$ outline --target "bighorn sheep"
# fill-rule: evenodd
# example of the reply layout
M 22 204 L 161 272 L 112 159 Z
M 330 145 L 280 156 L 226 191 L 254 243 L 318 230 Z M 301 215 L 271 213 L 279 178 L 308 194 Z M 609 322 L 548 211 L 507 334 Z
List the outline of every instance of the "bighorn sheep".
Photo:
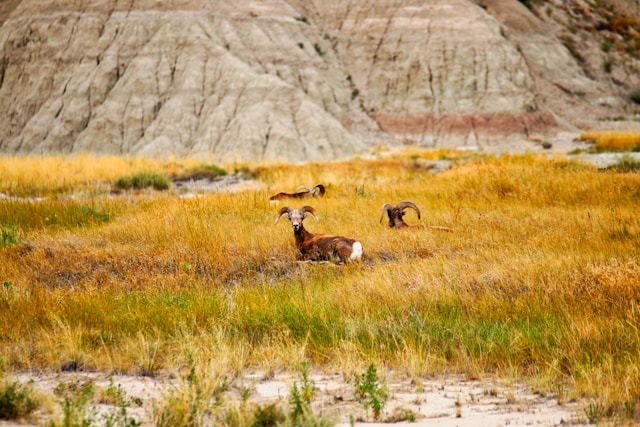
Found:
M 363 253 L 363 249 L 362 244 L 354 239 L 336 235 L 318 234 L 309 233 L 303 226 L 303 220 L 311 214 L 318 220 L 318 216 L 312 206 L 305 205 L 298 209 L 293 209 L 287 206 L 282 207 L 279 211 L 276 220 L 276 224 L 283 215 L 291 221 L 294 233 L 296 247 L 300 253 L 300 259 L 305 260 L 331 260 L 339 263 L 351 260 L 357 260 L 362 259 Z
M 300 186 L 296 189 L 294 193 L 289 193 L 281 192 L 270 197 L 270 201 L 280 200 L 292 198 L 295 199 L 307 197 L 323 197 L 326 191 L 325 187 L 321 184 L 318 184 L 312 188 L 305 186 Z
M 394 206 L 389 203 L 385 203 L 382 207 L 382 212 L 380 222 L 383 220 L 385 212 L 386 212 L 389 219 L 388 223 L 389 227 L 399 229 L 424 229 L 424 224 L 410 225 L 404 221 L 403 217 L 406 213 L 404 209 L 409 208 L 415 210 L 419 219 L 421 218 L 421 214 L 417 205 L 411 201 L 405 200 Z M 450 232 L 454 230 L 450 229 L 452 228 L 439 226 L 426 226 L 426 227 Z

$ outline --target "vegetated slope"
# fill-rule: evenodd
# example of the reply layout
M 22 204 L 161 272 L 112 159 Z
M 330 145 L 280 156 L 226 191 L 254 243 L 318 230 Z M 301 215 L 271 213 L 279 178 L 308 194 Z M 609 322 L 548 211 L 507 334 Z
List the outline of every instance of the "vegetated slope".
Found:
M 482 0 L 478 5 L 468 0 L 327 1 L 320 4 L 281 0 L 266 2 L 179 1 L 163 2 L 141 0 L 124 3 L 115 1 L 63 2 L 26 0 L 4 3 L 0 13 L 0 121 L 0 151 L 6 153 L 70 153 L 88 151 L 96 153 L 191 156 L 206 157 L 219 162 L 332 160 L 365 154 L 373 144 L 398 142 L 430 146 L 492 146 L 511 140 L 523 140 L 532 133 L 552 135 L 563 128 L 586 126 L 603 117 L 631 117 L 634 111 L 628 94 L 637 84 L 637 21 L 629 19 L 617 27 L 596 25 L 604 12 L 575 0 L 533 5 L 531 11 L 515 0 Z M 629 44 L 604 53 L 599 46 L 603 37 L 630 39 Z M 592 50 L 583 54 L 583 44 Z

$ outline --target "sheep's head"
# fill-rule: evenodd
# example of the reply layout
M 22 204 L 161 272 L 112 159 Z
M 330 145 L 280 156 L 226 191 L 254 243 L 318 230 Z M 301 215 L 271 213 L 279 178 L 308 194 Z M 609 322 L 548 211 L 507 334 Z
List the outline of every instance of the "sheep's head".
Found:
M 315 197 L 323 197 L 325 194 L 326 190 L 323 184 L 316 184 L 311 191 L 312 196 Z
M 382 208 L 380 223 L 383 220 L 385 212 L 386 212 L 389 219 L 389 227 L 392 227 L 404 224 L 403 216 L 406 214 L 405 209 L 410 208 L 415 210 L 420 220 L 421 214 L 419 209 L 416 204 L 410 201 L 403 201 L 394 206 L 389 203 L 385 203 Z
M 326 192 L 326 187 L 322 184 L 317 184 L 312 188 L 308 186 L 302 185 L 296 188 L 294 195 L 298 195 L 303 196 L 308 195 L 312 197 L 323 197 Z
M 298 209 L 293 209 L 287 206 L 282 207 L 279 211 L 276 220 L 276 224 L 283 215 L 291 221 L 294 232 L 298 231 L 302 226 L 302 221 L 309 216 L 312 215 L 318 220 L 319 220 L 318 216 L 316 212 L 311 206 L 305 205 Z

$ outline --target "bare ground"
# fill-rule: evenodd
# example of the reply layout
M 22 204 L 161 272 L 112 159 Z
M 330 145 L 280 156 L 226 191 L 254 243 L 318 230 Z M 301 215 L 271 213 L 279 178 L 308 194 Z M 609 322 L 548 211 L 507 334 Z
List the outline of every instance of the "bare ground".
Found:
M 372 413 L 354 399 L 353 378 L 346 378 L 340 374 L 313 373 L 310 377 L 316 391 L 312 404 L 314 414 L 328 417 L 344 427 L 351 425 L 372 426 L 390 425 L 422 427 L 433 426 L 551 426 L 566 425 L 579 426 L 588 425 L 583 404 L 573 401 L 565 401 L 562 395 L 553 396 L 534 392 L 525 384 L 514 380 L 507 381 L 489 377 L 469 379 L 459 375 L 446 374 L 439 378 L 424 378 L 420 379 L 398 378 L 391 371 L 381 383 L 385 385 L 387 392 L 386 404 L 379 420 L 375 420 Z M 143 426 L 152 426 L 154 408 L 174 390 L 181 390 L 177 381 L 168 377 L 113 376 L 97 373 L 71 373 L 31 374 L 23 373 L 12 377 L 22 383 L 32 382 L 35 389 L 55 400 L 54 388 L 62 382 L 69 384 L 91 382 L 95 390 L 105 390 L 110 386 L 120 387 L 134 404 L 127 409 L 129 416 L 141 422 Z M 224 401 L 240 403 L 243 390 L 250 390 L 249 403 L 264 406 L 273 402 L 286 411 L 290 410 L 289 396 L 294 383 L 301 387 L 301 376 L 278 372 L 267 379 L 263 372 L 250 372 L 230 382 L 223 395 Z M 0 421 L 0 426 L 41 425 L 53 416 L 50 412 L 40 411 L 33 419 L 17 421 Z M 95 407 L 98 415 L 117 411 L 117 406 L 100 404 Z M 101 416 L 95 415 L 96 422 Z

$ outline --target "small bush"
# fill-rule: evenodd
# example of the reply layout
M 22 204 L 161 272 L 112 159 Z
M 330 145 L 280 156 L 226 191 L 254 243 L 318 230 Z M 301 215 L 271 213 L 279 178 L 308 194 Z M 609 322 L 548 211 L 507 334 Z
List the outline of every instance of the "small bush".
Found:
M 183 178 L 190 179 L 215 179 L 227 175 L 227 171 L 225 169 L 221 168 L 216 165 L 210 164 L 212 165 L 202 165 L 188 170 Z
M 602 52 L 608 53 L 611 49 L 613 45 L 613 40 L 609 38 L 605 38 L 603 39 L 602 39 L 600 44 Z
M 640 88 L 636 88 L 631 91 L 629 95 L 630 99 L 636 103 L 640 104 Z
M 40 402 L 35 396 L 33 389 L 27 385 L 23 385 L 17 382 L 11 383 L 4 383 L 0 390 L 0 419 L 8 420 L 23 417 L 30 414 L 40 406 Z
M 377 374 L 377 370 L 374 364 L 370 364 L 365 374 L 355 374 L 354 380 L 355 394 L 356 400 L 367 410 L 371 408 L 375 419 L 378 420 L 385 405 L 387 397 L 385 388 L 379 381 Z
M 54 394 L 62 399 L 59 402 L 62 408 L 62 418 L 58 419 L 50 420 L 48 427 L 83 427 L 93 425 L 93 420 L 96 414 L 90 407 L 89 403 L 94 396 L 94 391 L 93 384 L 89 382 L 82 383 L 78 382 L 61 382 L 54 390 Z
M 143 189 L 151 187 L 157 190 L 167 190 L 170 185 L 169 179 L 164 175 L 154 172 L 141 172 L 135 175 L 120 177 L 115 183 L 116 188 L 123 190 L 136 189 Z
M 6 224 L 0 224 L 0 247 L 6 247 L 17 244 L 19 242 L 20 238 L 18 231 L 14 225 L 9 224 L 5 225 Z
M 269 427 L 276 426 L 282 424 L 286 420 L 286 416 L 283 410 L 273 403 L 264 407 L 258 406 L 254 413 L 254 420 L 251 425 L 251 427 Z
M 128 409 L 131 405 L 131 401 L 135 402 L 136 398 L 129 398 L 119 383 L 116 387 L 112 378 L 108 387 L 104 394 L 101 403 L 106 403 L 114 405 L 118 408 L 117 409 L 104 413 L 102 417 L 105 426 L 139 427 L 142 423 L 130 415 Z

